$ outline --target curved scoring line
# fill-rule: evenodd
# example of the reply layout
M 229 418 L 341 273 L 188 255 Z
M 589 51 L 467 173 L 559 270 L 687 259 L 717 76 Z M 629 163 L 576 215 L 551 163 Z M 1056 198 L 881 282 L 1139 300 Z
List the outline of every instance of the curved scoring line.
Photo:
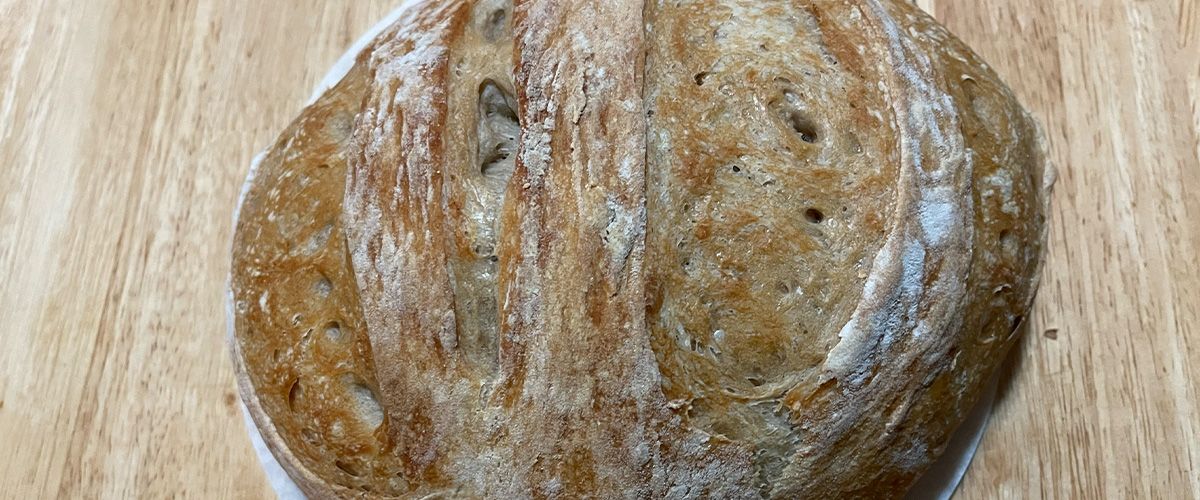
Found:
M 932 67 L 902 34 L 897 23 L 877 0 L 870 0 L 869 5 L 888 40 L 887 55 L 895 73 L 889 79 L 905 88 L 891 99 L 900 130 L 901 164 L 897 205 L 893 215 L 896 225 L 874 260 L 858 306 L 839 334 L 840 340 L 826 357 L 825 366 L 830 378 L 847 378 L 852 385 L 865 384 L 867 368 L 880 349 L 886 349 L 897 341 L 892 333 L 909 330 L 918 337 L 930 330 L 928 323 L 918 321 L 917 313 L 931 293 L 923 286 L 929 272 L 926 259 L 939 256 L 938 248 L 961 245 L 964 237 L 967 249 L 972 246 L 966 215 L 973 210 L 969 192 L 973 165 L 960 136 L 942 132 L 956 130 L 957 116 L 950 97 L 931 80 Z M 948 251 L 933 285 L 938 294 L 952 298 L 962 295 L 963 278 L 969 258 Z M 931 304 L 933 309 L 960 308 L 957 300 Z M 942 159 L 924 157 L 925 146 L 930 145 Z M 938 126 L 938 119 L 950 121 L 945 127 Z M 908 321 L 903 323 L 901 312 L 907 312 Z M 909 219 L 915 216 L 918 220 L 915 227 Z M 944 314 L 925 314 L 939 318 Z M 953 201 L 958 196 L 961 206 Z

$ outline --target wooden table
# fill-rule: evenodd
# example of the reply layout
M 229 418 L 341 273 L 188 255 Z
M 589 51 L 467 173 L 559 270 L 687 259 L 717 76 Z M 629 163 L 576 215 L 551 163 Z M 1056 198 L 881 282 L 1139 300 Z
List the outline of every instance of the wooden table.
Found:
M 245 433 L 224 345 L 225 320 L 222 298 L 234 202 L 250 159 L 295 116 L 318 78 L 358 34 L 389 10 L 394 0 L 297 1 L 191 0 L 0 0 L 0 423 L 0 497 L 261 497 L 271 495 Z M 989 430 L 959 497 L 1200 498 L 1200 95 L 1200 1 L 1190 0 L 925 0 L 920 2 L 991 61 L 1046 126 L 1061 175 L 1054 198 L 1051 252 L 1031 328 L 1016 355 Z

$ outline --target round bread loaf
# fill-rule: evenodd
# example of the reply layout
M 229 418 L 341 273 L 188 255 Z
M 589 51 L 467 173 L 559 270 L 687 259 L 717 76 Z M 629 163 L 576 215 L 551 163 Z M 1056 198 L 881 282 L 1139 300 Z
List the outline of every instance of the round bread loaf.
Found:
M 251 173 L 237 219 L 231 278 L 233 351 L 242 397 L 273 452 L 302 490 L 314 497 L 505 498 L 811 498 L 900 496 L 938 455 L 1012 345 L 1036 291 L 1052 174 L 1038 127 L 991 70 L 935 21 L 904 0 L 476 0 L 415 2 L 362 52 L 344 78 L 303 111 Z

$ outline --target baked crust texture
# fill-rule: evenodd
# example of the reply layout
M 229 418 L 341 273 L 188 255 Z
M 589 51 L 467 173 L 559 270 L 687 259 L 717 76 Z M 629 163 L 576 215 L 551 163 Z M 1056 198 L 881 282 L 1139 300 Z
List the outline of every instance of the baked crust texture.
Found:
M 751 1 L 747 0 L 449 0 L 415 2 L 360 53 L 344 77 L 309 106 L 255 165 L 239 206 L 231 276 L 231 343 L 241 394 L 271 450 L 303 491 L 311 497 L 498 498 L 758 498 L 899 497 L 938 456 L 1014 343 L 1037 288 L 1053 174 L 1039 127 L 985 62 L 918 8 L 902 0 Z

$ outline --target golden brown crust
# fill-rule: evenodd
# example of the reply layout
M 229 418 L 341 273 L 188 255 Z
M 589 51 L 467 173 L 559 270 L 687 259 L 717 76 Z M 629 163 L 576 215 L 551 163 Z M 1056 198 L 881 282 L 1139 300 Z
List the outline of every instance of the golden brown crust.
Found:
M 895 204 L 900 156 L 895 140 L 896 130 L 886 95 L 872 88 L 887 75 L 869 32 L 846 22 L 852 10 L 838 3 L 826 8 L 793 2 L 755 3 L 713 0 L 704 2 L 660 2 L 651 8 L 653 34 L 648 102 L 650 111 L 650 211 L 648 277 L 654 290 L 648 318 L 668 396 L 685 410 L 686 424 L 755 449 L 754 470 L 764 494 L 787 494 L 800 478 L 785 477 L 793 457 L 825 418 L 798 425 L 786 399 L 823 384 L 822 364 L 861 295 L 862 285 L 891 221 L 887 214 Z
M 1036 289 L 1051 172 L 1036 125 L 1001 82 L 973 53 L 909 3 L 890 0 L 779 2 L 728 0 L 657 1 L 453 0 L 417 4 L 366 49 L 345 79 L 304 112 L 266 156 L 248 186 L 237 229 L 233 263 L 234 353 L 242 394 L 273 452 L 305 492 L 316 497 L 376 496 L 523 497 L 875 497 L 900 496 L 938 454 L 1009 347 Z
M 257 164 L 240 210 L 235 239 L 232 290 L 236 337 L 233 346 L 239 384 L 251 414 L 275 455 L 305 491 L 345 494 L 358 489 L 387 491 L 389 479 L 374 471 L 390 467 L 386 445 L 379 440 L 382 415 L 377 399 L 376 378 L 355 282 L 351 273 L 340 211 L 345 175 L 343 148 L 353 130 L 355 117 L 366 86 L 366 76 L 359 66 L 304 114 Z

